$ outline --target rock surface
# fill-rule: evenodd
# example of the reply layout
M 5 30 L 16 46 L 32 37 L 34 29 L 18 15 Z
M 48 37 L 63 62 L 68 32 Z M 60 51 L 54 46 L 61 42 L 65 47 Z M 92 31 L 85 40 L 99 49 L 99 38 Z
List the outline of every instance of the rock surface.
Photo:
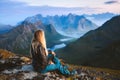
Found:
M 28 57 L 17 55 L 12 56 L 14 57 L 8 57 L 8 58 L 6 57 L 5 59 L 1 58 L 0 61 L 0 80 L 120 80 L 120 72 L 117 74 L 112 74 L 108 72 L 100 70 L 97 70 L 93 68 L 89 68 L 78 66 L 70 65 L 70 70 L 72 69 L 76 69 L 77 73 L 76 75 L 72 76 L 65 76 L 61 74 L 57 71 L 49 72 L 45 74 L 42 74 L 38 72 L 35 72 L 31 64 L 31 59 Z M 9 53 L 8 53 L 9 55 L 11 54 Z

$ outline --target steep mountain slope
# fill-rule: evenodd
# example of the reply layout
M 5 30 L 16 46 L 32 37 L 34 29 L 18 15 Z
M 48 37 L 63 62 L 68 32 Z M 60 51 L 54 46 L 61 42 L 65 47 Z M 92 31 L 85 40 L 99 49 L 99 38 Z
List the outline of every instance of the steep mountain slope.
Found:
M 82 34 L 92 29 L 95 29 L 97 26 L 95 24 L 88 20 L 83 16 L 82 16 L 71 14 L 59 16 L 58 15 L 54 16 L 49 16 L 43 17 L 42 15 L 38 14 L 38 15 L 26 18 L 25 21 L 27 21 L 33 23 L 37 21 L 41 21 L 45 24 L 53 24 L 51 25 L 55 26 L 56 29 L 60 32 L 64 33 L 68 35 L 72 35 L 70 34 L 75 35 L 79 35 L 79 37 L 81 33 Z
M 117 17 L 114 17 L 110 20 L 108 21 L 99 28 L 95 30 L 90 31 L 82 37 L 77 40 L 77 41 L 70 44 L 66 47 L 65 48 L 58 51 L 57 52 L 59 56 L 63 58 L 70 63 L 77 64 L 87 65 L 91 66 L 104 67 L 118 69 L 120 69 L 120 57 L 119 59 L 120 55 L 120 16 L 115 16 Z
M 18 53 L 24 53 L 22 54 L 27 53 L 27 54 L 29 53 L 30 45 L 33 35 L 34 32 L 38 29 L 43 29 L 45 31 L 47 43 L 47 46 L 50 47 L 56 44 L 56 43 L 60 43 L 59 39 L 64 38 L 64 36 L 63 36 L 56 32 L 56 31 L 52 25 L 44 25 L 39 21 L 38 21 L 35 23 L 31 23 L 24 21 L 23 20 L 22 24 L 21 24 L 14 28 L 12 30 L 5 34 L 1 34 L 0 37 L 0 48 L 5 49 Z

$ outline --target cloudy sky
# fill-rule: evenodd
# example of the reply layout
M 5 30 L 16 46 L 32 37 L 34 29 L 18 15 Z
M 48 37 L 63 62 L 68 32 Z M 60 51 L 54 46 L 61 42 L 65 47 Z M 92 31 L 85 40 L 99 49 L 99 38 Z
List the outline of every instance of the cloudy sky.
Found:
M 31 16 L 38 14 L 42 14 L 43 16 L 50 15 L 56 15 L 56 14 L 60 15 L 65 14 L 65 15 L 69 13 L 72 13 L 80 15 L 81 14 L 95 14 L 109 12 L 117 14 L 120 14 L 120 0 L 0 0 L 0 24 L 9 24 L 14 25 L 18 22 L 24 20 L 26 17 Z

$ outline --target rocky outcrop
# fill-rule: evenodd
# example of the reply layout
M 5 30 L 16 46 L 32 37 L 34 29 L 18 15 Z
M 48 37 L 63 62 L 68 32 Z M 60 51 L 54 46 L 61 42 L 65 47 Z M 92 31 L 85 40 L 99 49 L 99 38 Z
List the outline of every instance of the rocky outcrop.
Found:
M 109 71 L 107 68 L 106 72 L 107 71 L 106 73 L 105 70 L 100 69 L 90 68 L 80 66 L 76 66 L 70 65 L 69 67 L 72 69 L 76 69 L 77 72 L 76 75 L 72 76 L 67 76 L 63 75 L 57 71 L 54 71 L 43 74 L 40 73 L 35 71 L 34 70 L 31 64 L 31 59 L 28 57 L 27 57 L 20 55 L 15 55 L 12 57 L 6 57 L 5 59 L 3 58 L 0 59 L 0 79 L 3 80 L 77 80 L 75 79 L 80 80 L 119 80 L 120 78 L 120 76 L 118 76 L 119 71 L 117 72 L 118 71 L 113 71 L 114 70 Z M 114 72 L 117 74 L 113 74 L 112 71 Z M 7 53 L 5 54 L 9 54 L 9 55 L 11 54 Z M 4 54 L 4 51 L 3 52 Z

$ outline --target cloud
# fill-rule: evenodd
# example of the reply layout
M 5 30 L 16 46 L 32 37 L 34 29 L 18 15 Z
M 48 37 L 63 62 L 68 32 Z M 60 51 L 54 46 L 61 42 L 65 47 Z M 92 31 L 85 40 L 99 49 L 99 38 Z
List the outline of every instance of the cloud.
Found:
M 105 4 L 112 4 L 119 3 L 119 1 L 115 0 L 110 0 L 112 1 L 107 1 L 103 3 Z
M 13 25 L 20 21 L 24 20 L 26 17 L 31 16 L 38 14 L 40 14 L 44 16 L 49 15 L 66 15 L 70 13 L 76 14 L 80 14 L 78 15 L 83 14 L 88 13 L 88 14 L 92 12 L 93 13 L 97 12 L 95 11 L 99 9 L 95 8 L 85 7 L 73 7 L 69 8 L 63 7 L 59 7 L 43 6 L 21 6 L 24 4 L 20 4 L 18 5 L 17 3 L 17 5 L 9 2 L 9 5 L 5 5 L 6 3 L 1 7 L 0 8 L 1 13 L 0 14 L 0 19 L 3 21 L 0 21 L 0 22 L 5 24 L 5 23 L 9 24 L 13 24 Z
M 0 0 L 0 21 L 1 19 L 0 23 L 4 23 L 15 24 L 19 21 L 24 20 L 26 17 L 31 16 L 38 14 L 42 14 L 43 16 L 50 15 L 64 15 L 62 14 L 66 15 L 70 13 L 81 15 L 82 14 L 94 14 L 99 13 L 106 12 L 110 11 L 114 13 L 120 11 L 119 8 L 119 4 L 114 5 L 111 5 L 113 7 L 104 7 L 103 2 L 105 2 L 101 0 L 102 6 L 95 6 L 94 5 L 94 4 L 96 5 L 96 1 L 95 3 L 92 3 L 91 4 L 93 4 L 93 6 L 85 6 L 84 3 L 86 4 L 90 4 L 88 3 L 83 1 L 84 2 L 83 4 L 84 6 L 79 7 L 81 6 L 72 7 L 74 6 L 70 7 L 69 5 L 69 8 L 66 4 L 66 6 L 61 6 L 57 5 L 60 7 L 54 6 L 49 6 L 51 5 L 45 6 L 42 5 L 46 3 L 43 3 L 41 1 L 43 1 L 43 0 L 4 0 Z M 37 1 L 38 1 L 41 2 L 41 6 L 40 4 L 39 6 L 33 5 L 29 5 L 29 3 L 33 3 L 33 1 L 36 1 L 37 4 Z M 106 2 L 105 4 L 109 4 L 111 3 L 110 2 Z M 50 1 L 52 0 L 44 0 L 44 1 Z M 118 1 L 116 0 L 116 1 L 114 0 L 116 3 L 118 3 Z M 56 1 L 57 0 L 53 0 L 52 1 Z M 48 2 L 47 2 L 47 3 L 51 4 Z M 112 1 L 112 3 L 111 4 L 114 3 Z M 65 1 L 67 0 L 63 0 Z
M 17 2 L 13 1 L 15 2 L 8 0 L 0 0 L 0 8 L 10 8 L 23 6 L 28 5 L 25 3 L 21 2 Z

